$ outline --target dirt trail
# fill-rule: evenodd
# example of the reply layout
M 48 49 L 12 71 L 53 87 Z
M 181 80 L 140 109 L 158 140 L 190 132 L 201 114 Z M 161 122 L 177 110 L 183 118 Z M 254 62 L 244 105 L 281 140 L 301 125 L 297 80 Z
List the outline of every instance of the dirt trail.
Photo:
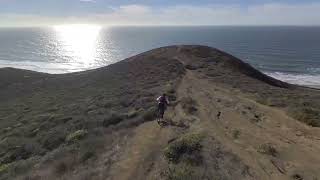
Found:
M 135 129 L 133 135 L 127 143 L 126 151 L 122 154 L 118 162 L 111 168 L 110 177 L 109 179 L 120 180 L 128 180 L 133 178 L 136 179 L 157 179 L 161 172 L 162 166 L 158 163 L 163 161 L 163 149 L 167 146 L 168 142 L 174 138 L 176 138 L 179 130 L 177 128 L 170 126 L 162 127 L 155 121 L 151 121 L 153 122 L 148 122 L 141 125 Z M 175 111 L 170 107 L 165 116 L 166 119 L 175 119 L 176 117 Z
M 154 147 L 159 146 L 166 143 L 165 141 L 161 141 L 160 134 L 161 128 L 160 130 L 154 122 L 150 122 L 142 125 L 135 130 L 134 136 L 129 143 L 130 148 L 127 149 L 127 150 L 121 158 L 119 162 L 115 164 L 114 173 L 114 179 L 120 179 L 118 180 L 126 179 L 130 179 L 144 164 L 145 158 L 153 153 Z M 111 176 L 113 173 L 111 170 Z

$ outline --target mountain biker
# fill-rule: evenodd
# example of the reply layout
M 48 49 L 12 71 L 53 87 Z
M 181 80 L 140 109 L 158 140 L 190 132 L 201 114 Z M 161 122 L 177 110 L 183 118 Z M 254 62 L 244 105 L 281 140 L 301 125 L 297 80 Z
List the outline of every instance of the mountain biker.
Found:
M 169 101 L 165 93 L 163 95 L 158 97 L 157 99 L 158 105 L 158 112 L 160 116 L 161 119 L 163 119 L 164 113 L 167 107 L 168 104 L 169 106 Z

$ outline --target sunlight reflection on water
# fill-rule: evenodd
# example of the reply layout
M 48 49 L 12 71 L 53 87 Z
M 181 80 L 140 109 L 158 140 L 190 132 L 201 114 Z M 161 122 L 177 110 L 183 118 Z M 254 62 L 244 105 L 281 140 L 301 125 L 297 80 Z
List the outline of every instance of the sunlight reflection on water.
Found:
M 99 54 L 97 50 L 101 28 L 101 27 L 97 25 L 76 24 L 72 25 L 58 25 L 53 27 L 57 35 L 58 40 L 61 44 L 63 56 L 70 57 L 70 60 L 74 63 L 78 63 L 82 65 L 87 67 L 93 64 L 95 60 Z

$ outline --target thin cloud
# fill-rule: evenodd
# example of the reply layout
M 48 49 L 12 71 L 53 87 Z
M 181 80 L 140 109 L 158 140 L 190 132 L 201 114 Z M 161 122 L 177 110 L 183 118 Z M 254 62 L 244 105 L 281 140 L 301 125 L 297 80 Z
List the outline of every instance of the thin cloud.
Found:
M 19 22 L 33 22 L 41 24 L 66 23 L 91 23 L 115 25 L 313 25 L 320 25 L 320 3 L 292 4 L 270 3 L 272 4 L 252 5 L 246 8 L 235 5 L 217 5 L 199 6 L 181 5 L 165 7 L 161 8 L 135 4 L 116 7 L 112 7 L 112 11 L 104 13 L 94 14 L 90 14 L 85 16 L 55 17 L 47 17 L 32 15 L 0 15 L 0 24 L 13 24 Z
M 97 1 L 93 0 L 79 0 L 80 2 L 84 2 L 95 3 Z

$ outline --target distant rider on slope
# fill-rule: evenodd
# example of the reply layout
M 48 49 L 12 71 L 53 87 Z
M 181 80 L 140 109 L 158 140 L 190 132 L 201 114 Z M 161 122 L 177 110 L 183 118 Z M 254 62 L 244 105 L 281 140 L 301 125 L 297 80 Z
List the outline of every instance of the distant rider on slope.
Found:
M 164 114 L 167 107 L 168 104 L 169 106 L 169 101 L 166 95 L 167 94 L 163 94 L 163 95 L 158 97 L 157 99 L 158 105 L 158 112 L 161 119 L 163 119 Z

